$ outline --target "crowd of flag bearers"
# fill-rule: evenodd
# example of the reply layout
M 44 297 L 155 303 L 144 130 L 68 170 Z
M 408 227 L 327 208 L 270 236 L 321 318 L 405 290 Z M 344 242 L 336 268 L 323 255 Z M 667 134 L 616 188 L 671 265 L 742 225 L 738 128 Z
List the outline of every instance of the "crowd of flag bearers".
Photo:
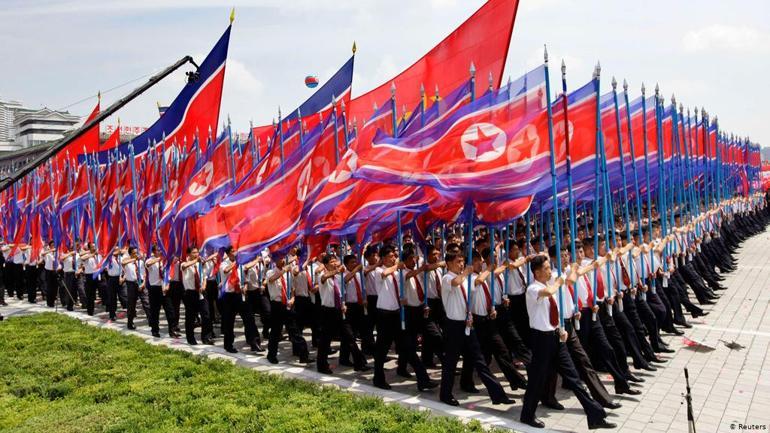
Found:
M 396 375 L 407 378 L 416 377 L 417 392 L 437 392 L 442 403 L 460 405 L 454 394 L 455 370 L 460 362 L 459 388 L 475 395 L 479 380 L 494 404 L 514 404 L 507 390 L 524 390 L 520 421 L 536 427 L 545 425 L 535 416 L 539 404 L 556 411 L 564 408 L 556 399 L 557 375 L 564 386 L 575 394 L 586 414 L 589 428 L 610 428 L 606 410 L 621 407 L 612 395 L 642 393 L 644 379 L 636 373 L 665 367 L 665 354 L 672 353 L 660 334 L 682 334 L 681 328 L 690 328 L 685 312 L 694 318 L 708 314 L 699 306 L 712 304 L 719 296 L 723 274 L 735 269 L 734 251 L 745 238 L 763 231 L 770 220 L 767 197 L 757 194 L 724 201 L 693 218 L 677 213 L 668 235 L 662 236 L 659 219 L 645 222 L 640 235 L 626 236 L 622 218 L 612 227 L 595 232 L 591 214 L 579 214 L 576 239 L 563 239 L 563 246 L 533 218 L 521 219 L 501 230 L 459 224 L 437 228 L 423 241 L 414 241 L 409 233 L 358 249 L 346 244 L 331 244 L 318 257 L 307 257 L 301 245 L 278 257 L 265 251 L 249 263 L 239 263 L 232 246 L 204 253 L 190 246 L 185 257 L 163 257 L 156 246 L 144 252 L 131 245 L 116 248 L 103 258 L 92 243 L 65 245 L 58 252 L 50 242 L 32 260 L 31 245 L 2 243 L 2 281 L 8 296 L 72 310 L 80 308 L 90 315 L 103 314 L 107 321 L 125 321 L 127 329 L 135 329 L 139 304 L 154 337 L 186 338 L 187 344 L 221 344 L 231 354 L 243 350 L 264 355 L 271 364 L 279 363 L 279 351 L 315 366 L 321 374 L 335 374 L 331 355 L 337 354 L 336 364 L 372 375 L 373 386 L 390 390 L 384 367 L 391 353 L 396 355 Z M 235 347 L 235 321 L 241 317 L 246 346 Z M 606 373 L 612 377 L 612 393 L 599 377 Z M 568 245 L 577 244 L 574 256 Z M 289 344 L 279 344 L 288 335 Z

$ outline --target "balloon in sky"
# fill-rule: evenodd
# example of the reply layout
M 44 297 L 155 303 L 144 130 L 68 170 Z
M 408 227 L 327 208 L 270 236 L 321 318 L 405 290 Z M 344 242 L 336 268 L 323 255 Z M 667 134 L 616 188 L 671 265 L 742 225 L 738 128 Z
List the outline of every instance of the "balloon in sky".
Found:
M 314 88 L 318 86 L 319 82 L 317 77 L 312 75 L 309 75 L 305 77 L 305 85 L 309 88 Z

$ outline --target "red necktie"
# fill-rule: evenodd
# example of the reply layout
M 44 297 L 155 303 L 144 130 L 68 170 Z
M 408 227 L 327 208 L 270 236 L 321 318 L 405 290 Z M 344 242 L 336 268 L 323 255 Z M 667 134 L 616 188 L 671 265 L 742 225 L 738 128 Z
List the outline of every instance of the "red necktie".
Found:
M 416 289 L 418 298 L 421 303 L 424 301 L 424 292 L 418 276 L 414 276 L 413 278 L 416 284 Z
M 287 305 L 287 291 L 285 277 L 283 273 L 280 279 L 281 283 L 281 301 L 283 305 Z
M 335 308 L 340 309 L 341 307 L 341 292 L 338 284 L 337 283 L 336 278 L 332 277 L 333 288 L 334 292 L 334 304 Z
M 434 272 L 436 284 L 436 290 L 439 298 L 441 298 L 441 280 L 439 276 L 439 272 L 440 271 L 436 270 Z
M 356 289 L 357 298 L 357 302 L 359 305 L 363 304 L 362 293 L 362 291 L 359 280 L 354 275 L 353 279 L 355 283 Z
M 621 269 L 622 275 L 622 281 L 626 286 L 630 288 L 631 283 L 629 275 L 623 262 L 620 260 Z
M 583 277 L 586 285 L 587 295 L 587 301 L 590 307 L 594 305 L 594 298 L 592 288 L 589 280 L 587 276 L 584 273 Z
M 306 270 L 307 283 L 308 289 L 309 291 L 312 287 L 312 278 L 309 270 Z
M 491 309 L 492 304 L 491 297 L 488 286 L 487 286 L 486 282 L 483 282 L 482 285 L 483 290 L 486 300 L 486 307 L 487 311 L 490 311 Z
M 605 285 L 601 271 L 597 269 L 593 272 L 596 272 L 597 282 L 597 297 L 600 299 L 604 299 L 605 295 Z
M 567 286 L 570 293 L 570 297 L 574 300 L 575 296 L 574 295 L 574 289 L 572 284 L 568 284 Z M 581 309 L 582 309 L 582 302 L 578 297 L 578 308 Z
M 390 275 L 393 281 L 394 287 L 395 288 L 394 295 L 397 305 L 400 305 L 400 295 L 399 290 L 398 281 L 395 276 L 395 273 L 390 274 Z
M 553 296 L 549 296 L 549 318 L 550 324 L 554 327 L 558 327 L 559 323 L 559 314 L 557 305 L 555 300 L 554 300 Z
M 201 285 L 200 276 L 198 270 L 197 265 L 193 265 L 194 267 L 194 275 L 195 289 L 198 291 L 200 291 Z

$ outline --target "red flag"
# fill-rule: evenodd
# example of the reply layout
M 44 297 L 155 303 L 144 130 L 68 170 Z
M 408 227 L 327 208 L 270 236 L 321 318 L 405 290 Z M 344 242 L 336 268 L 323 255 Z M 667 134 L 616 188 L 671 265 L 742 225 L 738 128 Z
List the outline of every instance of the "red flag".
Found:
M 369 119 L 374 110 L 374 105 L 390 99 L 391 83 L 396 85 L 396 98 L 399 105 L 416 106 L 420 99 L 419 89 L 422 84 L 427 89 L 439 88 L 448 90 L 455 89 L 469 78 L 469 68 L 472 62 L 476 69 L 476 94 L 480 96 L 488 85 L 486 77 L 491 73 L 493 77 L 495 87 L 499 87 L 501 80 L 517 10 L 519 0 L 490 0 L 480 8 L 462 24 L 424 56 L 394 78 L 388 80 L 378 87 L 351 101 L 348 114 L 349 119 Z

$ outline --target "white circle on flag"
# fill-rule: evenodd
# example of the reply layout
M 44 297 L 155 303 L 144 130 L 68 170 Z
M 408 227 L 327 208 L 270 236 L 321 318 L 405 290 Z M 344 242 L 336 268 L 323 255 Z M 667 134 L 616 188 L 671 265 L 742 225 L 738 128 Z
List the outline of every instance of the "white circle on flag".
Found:
M 210 161 L 203 166 L 201 170 L 205 176 L 203 184 L 193 181 L 188 189 L 189 193 L 194 196 L 199 196 L 207 191 L 210 185 L 213 178 L 214 172 L 213 167 L 213 163 Z
M 526 172 L 530 170 L 534 161 L 534 156 L 539 155 L 540 140 L 537 129 L 534 125 L 529 124 L 517 133 L 513 138 L 508 148 L 508 161 L 515 164 L 512 168 L 515 172 L 522 173 Z
M 461 137 L 461 147 L 465 156 L 468 160 L 480 162 L 486 162 L 494 160 L 504 153 L 507 138 L 505 132 L 495 125 L 488 123 L 476 123 L 467 128 Z

